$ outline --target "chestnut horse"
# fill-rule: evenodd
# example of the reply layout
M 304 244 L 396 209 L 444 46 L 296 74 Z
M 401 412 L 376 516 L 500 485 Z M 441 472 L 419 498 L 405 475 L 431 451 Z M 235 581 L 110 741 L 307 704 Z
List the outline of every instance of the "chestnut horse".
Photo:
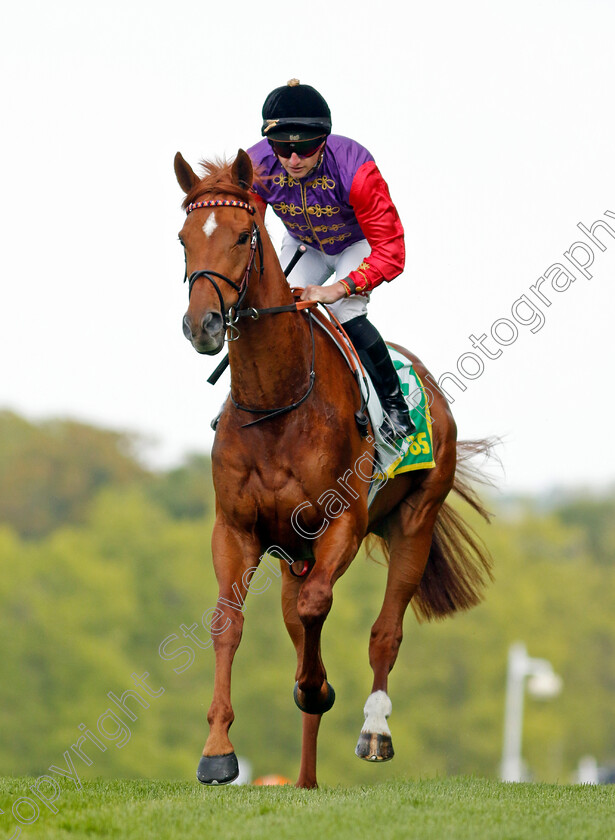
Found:
M 456 428 L 445 397 L 435 388 L 430 396 L 435 468 L 407 472 L 385 483 L 368 511 L 368 482 L 351 469 L 358 463 L 374 463 L 374 439 L 361 435 L 354 419 L 361 402 L 358 386 L 344 358 L 325 331 L 313 325 L 309 312 L 299 311 L 250 190 L 254 177 L 250 157 L 240 149 L 234 163 L 207 163 L 201 180 L 178 152 L 174 161 L 177 179 L 185 194 L 187 216 L 179 237 L 184 246 L 190 293 L 182 329 L 198 353 L 214 355 L 223 348 L 227 334 L 232 387 L 218 424 L 211 458 L 217 510 L 212 538 L 213 561 L 220 593 L 211 627 L 215 654 L 214 694 L 208 717 L 210 729 L 196 776 L 205 784 L 226 784 L 238 776 L 238 764 L 228 732 L 234 718 L 230 695 L 231 665 L 241 638 L 244 615 L 239 611 L 264 552 L 281 557 L 283 618 L 297 653 L 295 701 L 302 711 L 303 737 L 298 787 L 316 788 L 316 742 L 321 716 L 335 701 L 320 653 L 321 630 L 332 604 L 332 587 L 352 561 L 367 534 L 378 532 L 388 555 L 388 571 L 383 606 L 372 628 L 368 653 L 374 682 L 364 710 L 365 720 L 356 750 L 358 756 L 372 761 L 391 759 L 393 752 L 387 717 L 392 709 L 386 686 L 401 644 L 404 613 L 411 600 L 419 618 L 441 617 L 477 604 L 490 572 L 490 558 L 456 512 L 443 502 L 454 488 L 483 516 L 488 516 L 468 484 L 470 472 L 463 463 L 473 448 L 456 443 Z M 343 489 L 344 504 L 332 513 L 330 488 Z M 427 371 L 419 360 L 407 353 L 424 383 Z

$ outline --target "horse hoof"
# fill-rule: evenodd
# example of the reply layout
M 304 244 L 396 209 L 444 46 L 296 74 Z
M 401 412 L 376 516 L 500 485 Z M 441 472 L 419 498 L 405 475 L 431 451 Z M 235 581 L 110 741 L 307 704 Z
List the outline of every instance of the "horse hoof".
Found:
M 235 780 L 239 774 L 239 768 L 237 758 L 234 752 L 226 755 L 210 756 L 202 756 L 197 769 L 197 778 L 200 783 L 207 785 L 217 785 L 227 784 Z
M 394 753 L 391 736 L 388 734 L 361 732 L 355 751 L 355 753 L 358 757 L 368 761 L 381 762 L 390 760 L 394 757 Z
M 323 702 L 319 695 L 310 697 L 309 693 L 304 693 L 304 703 L 300 703 L 298 696 L 299 688 L 296 681 L 293 693 L 294 700 L 298 708 L 302 711 L 309 714 L 322 714 L 330 710 L 334 704 L 335 700 L 335 691 L 328 681 L 326 682 L 327 688 L 327 695 Z

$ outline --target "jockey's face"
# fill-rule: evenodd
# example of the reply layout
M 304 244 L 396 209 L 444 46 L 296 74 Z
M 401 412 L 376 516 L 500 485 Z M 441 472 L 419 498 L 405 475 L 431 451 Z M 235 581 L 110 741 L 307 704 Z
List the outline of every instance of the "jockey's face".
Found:
M 324 141 L 315 152 L 310 157 L 301 157 L 294 151 L 290 157 L 284 157 L 279 154 L 277 156 L 283 168 L 294 178 L 299 180 L 307 176 L 316 165 L 320 155 L 324 146 Z

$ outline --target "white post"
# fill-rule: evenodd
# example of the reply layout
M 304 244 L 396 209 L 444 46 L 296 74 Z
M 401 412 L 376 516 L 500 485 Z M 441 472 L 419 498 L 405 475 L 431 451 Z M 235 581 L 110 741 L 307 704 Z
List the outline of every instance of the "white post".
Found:
M 522 756 L 521 752 L 525 669 L 527 654 L 525 646 L 521 643 L 515 643 L 509 647 L 506 690 L 503 752 L 501 774 L 502 781 L 523 781 L 523 775 Z
M 546 659 L 529 658 L 524 643 L 516 642 L 509 647 L 506 692 L 503 748 L 501 770 L 502 781 L 519 782 L 524 781 L 524 771 L 522 755 L 522 737 L 525 682 L 526 677 L 531 677 L 527 687 L 534 696 L 544 699 L 556 696 L 562 689 L 562 679 L 555 674 L 551 665 Z

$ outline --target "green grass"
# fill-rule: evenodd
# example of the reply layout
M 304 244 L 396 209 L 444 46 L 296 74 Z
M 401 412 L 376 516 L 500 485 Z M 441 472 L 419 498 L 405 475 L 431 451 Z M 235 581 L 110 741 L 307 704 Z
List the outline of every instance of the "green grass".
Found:
M 582 840 L 604 840 L 615 836 L 615 786 L 585 786 L 533 784 L 504 784 L 483 779 L 462 777 L 438 780 L 399 780 L 372 786 L 326 787 L 316 791 L 304 791 L 289 787 L 249 787 L 203 788 L 198 783 L 120 780 L 84 782 L 81 793 L 66 779 L 56 803 L 57 815 L 42 806 L 36 822 L 22 828 L 23 839 L 52 840 L 63 838 L 121 838 L 125 840 L 178 840 L 288 838 L 293 840 L 415 838 L 422 840 L 488 840 Z M 29 796 L 33 778 L 0 779 L 0 838 L 10 837 L 18 824 L 11 815 L 12 804 L 21 796 Z

